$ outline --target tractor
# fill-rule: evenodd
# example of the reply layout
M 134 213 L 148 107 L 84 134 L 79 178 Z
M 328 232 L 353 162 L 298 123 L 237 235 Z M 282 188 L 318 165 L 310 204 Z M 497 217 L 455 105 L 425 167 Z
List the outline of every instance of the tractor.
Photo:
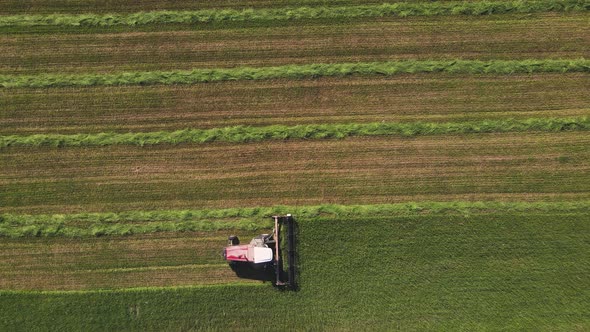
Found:
M 274 228 L 272 234 L 262 234 L 255 237 L 247 244 L 240 244 L 239 238 L 234 235 L 228 236 L 228 246 L 224 247 L 223 254 L 224 258 L 238 277 L 252 279 L 268 281 L 274 280 L 274 285 L 278 287 L 295 289 L 295 250 L 294 221 L 292 216 L 289 214 L 285 216 L 273 216 L 274 224 Z M 288 267 L 287 271 L 283 270 L 283 248 L 281 248 L 281 231 L 284 224 L 286 228 L 287 263 Z

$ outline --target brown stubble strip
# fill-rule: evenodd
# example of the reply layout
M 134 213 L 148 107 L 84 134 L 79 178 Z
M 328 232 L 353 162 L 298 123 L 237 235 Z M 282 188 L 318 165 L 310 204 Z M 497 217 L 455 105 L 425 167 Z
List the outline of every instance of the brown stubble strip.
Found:
M 0 258 L 2 269 L 6 271 L 9 263 L 11 268 L 36 268 L 50 265 L 59 268 L 73 264 L 83 269 L 97 265 L 102 268 L 133 267 L 168 265 L 211 264 L 218 262 L 220 251 L 214 248 L 225 243 L 226 238 L 223 232 L 187 232 L 185 233 L 162 233 L 139 235 L 129 237 L 99 238 L 88 238 L 82 240 L 78 238 L 35 238 L 24 241 L 18 240 L 4 239 L 0 245 L 1 251 Z M 15 257 L 19 257 L 18 261 L 10 261 Z M 60 260 L 53 261 L 56 256 Z
M 235 282 L 239 280 L 223 260 L 221 250 L 225 244 L 228 232 L 188 232 L 184 233 L 161 233 L 120 237 L 88 238 L 47 238 L 3 239 L 0 245 L 0 289 L 71 290 L 103 288 L 114 288 L 193 285 Z M 255 234 L 251 232 L 240 231 L 247 239 Z
M 143 148 L 127 146 L 112 146 L 101 148 L 55 148 L 6 149 L 0 153 L 5 166 L 0 182 L 6 189 L 6 204 L 0 208 L 0 212 L 22 211 L 43 212 L 101 211 L 138 209 L 145 210 L 178 208 L 263 206 L 281 204 L 308 204 L 329 203 L 364 204 L 406 201 L 418 198 L 422 200 L 474 200 L 492 198 L 499 200 L 527 200 L 546 197 L 556 199 L 588 196 L 587 186 L 590 156 L 586 147 L 590 141 L 590 134 L 585 132 L 564 133 L 515 133 L 406 138 L 392 137 L 355 138 L 342 140 L 289 141 L 285 142 L 269 141 L 245 144 L 216 143 L 203 145 L 157 146 Z
M 233 9 L 248 8 L 282 7 L 287 6 L 326 6 L 325 0 L 227 0 L 205 1 L 183 0 L 144 0 L 140 1 L 132 0 L 107 1 L 103 0 L 30 0 L 25 1 L 19 0 L 3 0 L 0 4 L 0 13 L 7 15 L 12 14 L 42 14 L 65 13 L 72 13 L 76 14 L 89 12 L 94 13 L 117 13 L 147 11 L 162 10 L 195 10 L 221 8 L 229 8 Z M 383 2 L 382 0 L 331 0 L 330 5 L 344 5 L 367 4 L 375 3 L 379 4 Z M 421 0 L 410 0 L 413 1 L 423 1 Z
M 397 121 L 455 121 L 510 118 L 582 116 L 590 114 L 590 97 L 586 92 L 590 75 L 573 74 L 501 75 L 465 75 L 423 74 L 388 77 L 365 77 L 325 78 L 313 80 L 282 80 L 247 82 L 228 82 L 179 86 L 113 87 L 0 90 L 0 120 L 1 134 L 76 133 L 174 130 L 188 128 L 207 128 L 240 125 L 254 125 L 364 122 Z
M 307 195 L 303 197 L 281 197 L 225 198 L 221 200 L 204 200 L 199 202 L 199 207 L 208 208 L 220 208 L 268 206 L 283 205 L 309 205 L 332 204 L 384 204 L 429 201 L 494 201 L 517 202 L 550 201 L 548 202 L 590 200 L 590 193 L 584 192 L 479 192 L 453 194 L 445 193 L 408 194 L 386 195 L 366 193 L 344 198 L 326 194 L 325 188 L 321 195 Z M 88 210 L 101 211 L 145 210 L 147 205 L 149 209 L 188 209 L 194 207 L 195 199 L 183 197 L 149 202 L 142 201 L 97 203 L 90 204 L 82 202 L 73 202 L 66 204 L 45 203 L 31 204 L 26 206 L 12 207 L 7 211 L 26 214 L 33 213 L 77 213 Z
M 544 13 L 532 15 L 523 20 L 522 15 L 503 15 L 478 17 L 462 16 L 425 18 L 421 17 L 399 18 L 380 18 L 370 21 L 334 23 L 317 25 L 189 31 L 102 33 L 76 34 L 20 34 L 16 36 L 0 36 L 0 74 L 27 74 L 45 72 L 72 73 L 165 70 L 243 66 L 258 66 L 334 62 L 379 61 L 410 59 L 516 59 L 539 58 L 578 58 L 588 54 L 590 42 L 586 29 L 587 23 L 585 14 L 567 14 Z
M 115 271 L 70 271 L 49 273 L 45 271 L 27 271 L 12 273 L 3 276 L 0 280 L 0 289 L 9 290 L 63 290 L 115 289 L 122 288 L 188 286 L 215 284 L 223 284 L 239 282 L 243 283 L 258 282 L 254 280 L 239 279 L 227 264 L 211 266 L 187 266 L 171 269 L 127 270 L 123 269 Z

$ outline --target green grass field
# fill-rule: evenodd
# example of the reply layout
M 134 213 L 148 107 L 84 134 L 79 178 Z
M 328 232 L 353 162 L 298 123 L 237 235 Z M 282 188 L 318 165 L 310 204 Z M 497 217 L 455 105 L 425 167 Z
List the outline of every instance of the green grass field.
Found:
M 589 2 L 581 0 L 389 2 L 369 0 L 108 1 L 88 0 L 8 0 L 0 2 L 0 331 L 513 331 L 590 331 L 590 95 Z M 271 215 L 293 213 L 297 222 L 297 291 L 280 291 L 267 282 L 237 278 L 220 253 L 231 233 L 245 241 L 272 228 Z
M 66 316 L 51 325 L 59 329 L 104 330 L 160 330 L 164 329 L 183 330 L 272 330 L 299 328 L 307 330 L 362 330 L 467 329 L 486 330 L 509 329 L 586 330 L 589 319 L 587 308 L 590 285 L 587 276 L 590 269 L 587 257 L 590 230 L 587 212 L 477 212 L 466 215 L 449 212 L 421 215 L 396 216 L 299 218 L 300 292 L 279 292 L 267 284 L 213 286 L 170 289 L 155 288 L 94 292 L 90 291 L 37 293 L 18 291 L 0 291 L 0 302 L 3 308 L 0 320 L 6 329 L 34 329 L 68 312 Z M 29 314 L 26 318 L 19 314 L 23 309 Z

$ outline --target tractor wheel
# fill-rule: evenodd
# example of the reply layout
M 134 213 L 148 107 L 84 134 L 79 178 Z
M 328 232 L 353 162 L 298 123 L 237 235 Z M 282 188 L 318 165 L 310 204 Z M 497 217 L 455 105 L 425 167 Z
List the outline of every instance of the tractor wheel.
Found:
M 239 245 L 240 242 L 238 237 L 233 235 L 228 237 L 228 243 L 230 246 Z

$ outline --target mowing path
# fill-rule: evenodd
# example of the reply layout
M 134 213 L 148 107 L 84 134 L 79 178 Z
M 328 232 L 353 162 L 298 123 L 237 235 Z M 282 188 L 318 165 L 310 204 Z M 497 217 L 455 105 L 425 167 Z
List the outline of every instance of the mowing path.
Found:
M 187 232 L 180 233 L 152 234 L 112 238 L 108 237 L 84 239 L 46 238 L 2 239 L 0 246 L 0 290 L 62 290 L 107 289 L 139 287 L 175 286 L 247 282 L 238 278 L 223 260 L 220 252 L 227 240 L 227 233 L 208 232 L 204 233 Z M 240 231 L 246 237 L 256 236 L 252 232 Z
M 333 203 L 358 204 L 432 200 L 570 200 L 588 199 L 590 154 L 590 132 L 585 131 L 556 133 L 500 133 L 411 137 L 360 137 L 341 140 L 266 141 L 251 143 L 213 143 L 202 145 L 161 145 L 148 147 L 116 146 L 81 148 L 16 147 L 3 149 L 0 153 L 0 164 L 4 165 L 0 178 L 1 212 L 36 213 L 141 210 L 212 207 L 230 207 Z M 269 163 L 269 155 L 278 157 Z
M 508 15 L 440 17 L 381 18 L 351 22 L 325 22 L 309 25 L 237 28 L 229 27 L 211 30 L 179 28 L 168 31 L 139 31 L 132 29 L 113 33 L 110 29 L 82 29 L 77 33 L 20 32 L 16 34 L 0 34 L 0 74 L 37 74 L 49 72 L 64 73 L 108 73 L 124 71 L 163 71 L 242 66 L 274 66 L 297 64 L 385 61 L 402 60 L 443 60 L 466 59 L 482 60 L 553 59 L 575 59 L 590 56 L 590 40 L 587 15 L 580 13 L 563 14 L 539 13 L 525 17 L 513 14 Z
M 478 75 L 430 74 L 412 74 L 388 77 L 321 78 L 314 80 L 241 81 L 191 85 L 106 87 L 0 89 L 0 126 L 2 135 L 65 134 L 112 132 L 171 131 L 189 128 L 210 128 L 240 125 L 268 126 L 278 124 L 287 125 L 306 124 L 388 122 L 449 122 L 495 120 L 510 118 L 576 117 L 590 114 L 590 94 L 586 93 L 590 82 L 590 76 L 583 73 L 553 74 Z

